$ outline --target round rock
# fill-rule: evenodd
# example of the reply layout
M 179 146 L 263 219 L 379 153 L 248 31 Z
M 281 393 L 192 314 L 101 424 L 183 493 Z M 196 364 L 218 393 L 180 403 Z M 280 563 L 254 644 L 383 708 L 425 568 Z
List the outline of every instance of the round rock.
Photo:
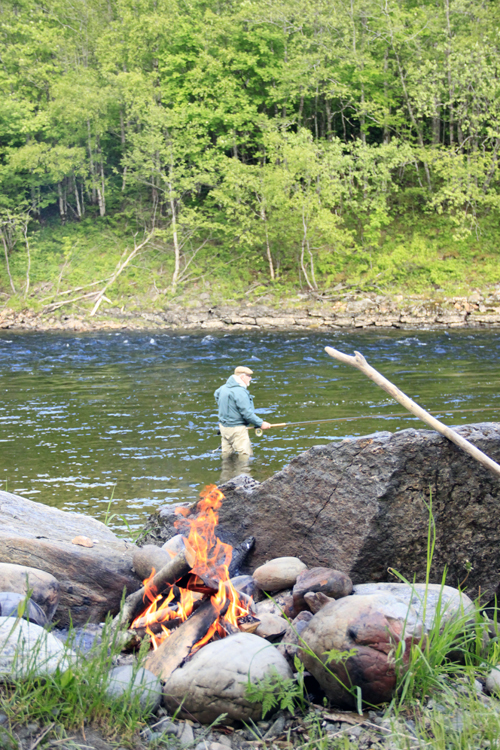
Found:
M 109 682 L 106 691 L 109 696 L 115 698 L 119 698 L 123 696 L 138 697 L 141 707 L 145 710 L 153 712 L 160 705 L 162 694 L 161 682 L 159 678 L 147 669 L 141 668 L 137 669 L 130 665 L 126 665 L 111 669 L 109 676 Z
M 486 680 L 485 687 L 487 693 L 492 694 L 496 694 L 500 693 L 500 668 L 497 666 L 492 669 L 488 676 Z
M 388 594 L 379 594 L 347 597 L 327 603 L 312 619 L 302 633 L 302 640 L 308 648 L 301 648 L 300 657 L 307 669 L 315 677 L 330 700 L 336 705 L 351 708 L 356 706 L 354 687 L 360 687 L 364 701 L 373 704 L 390 701 L 396 684 L 396 674 L 393 656 L 394 649 L 399 642 L 405 640 L 405 654 L 408 655 L 412 641 L 421 637 L 422 626 L 413 607 Z M 345 659 L 328 659 L 327 653 L 334 649 L 346 655 Z
M 287 622 L 283 617 L 270 613 L 268 614 L 264 613 L 259 616 L 260 622 L 255 632 L 256 635 L 271 641 L 278 640 L 285 632 L 287 628 Z
M 196 652 L 192 658 L 181 667 L 175 670 L 165 685 L 163 702 L 168 711 L 172 713 L 180 708 L 179 716 L 196 720 L 205 724 L 211 723 L 223 713 L 228 714 L 225 723 L 231 724 L 237 721 L 260 720 L 262 712 L 262 705 L 258 703 L 250 703 L 245 695 L 248 681 L 255 683 L 276 672 L 284 678 L 292 678 L 292 672 L 286 660 L 275 647 L 256 635 L 245 633 L 237 633 L 221 640 L 209 643 Z
M 254 581 L 259 589 L 270 592 L 279 591 L 294 586 L 298 576 L 302 571 L 306 570 L 306 566 L 298 557 L 280 557 L 269 561 L 255 570 L 253 574 Z
M 155 545 L 145 545 L 144 547 L 138 548 L 134 551 L 133 560 L 133 567 L 136 573 L 143 581 L 150 577 L 154 567 L 156 573 L 170 561 L 171 557 L 165 550 Z
M 31 600 L 43 610 L 49 623 L 51 622 L 59 602 L 60 596 L 60 585 L 57 579 L 51 574 L 33 567 L 8 563 L 0 563 L 0 591 L 19 593 L 26 597 L 28 590 L 32 590 Z
M 21 619 L 17 621 L 10 617 L 1 617 L 0 622 L 0 681 L 8 682 L 12 678 L 24 678 L 28 676 L 40 676 L 50 674 L 59 669 L 63 671 L 70 667 L 76 658 L 75 654 L 53 635 L 34 623 Z
M 354 586 L 353 594 L 357 595 L 378 594 L 390 594 L 408 606 L 412 606 L 418 618 L 422 621 L 425 612 L 424 630 L 428 631 L 433 627 L 437 619 L 442 627 L 451 620 L 463 618 L 464 622 L 469 617 L 474 617 L 475 609 L 474 604 L 468 596 L 454 587 L 439 584 L 423 583 L 408 584 L 391 582 L 392 583 L 367 583 Z
M 294 666 L 294 658 L 298 651 L 302 632 L 307 627 L 313 616 L 312 612 L 305 610 L 296 616 L 294 620 L 289 624 L 280 643 L 277 647 L 280 653 L 282 653 L 289 662 L 291 666 Z
M 48 621 L 45 612 L 32 599 L 28 599 L 23 595 L 19 593 L 7 592 L 0 592 L 0 616 L 5 617 L 17 617 L 20 611 L 22 611 L 22 617 L 27 620 L 42 627 L 46 625 Z
M 303 596 L 308 592 L 321 593 L 331 598 L 336 599 L 352 594 L 353 586 L 351 579 L 345 574 L 340 571 L 334 569 L 322 567 L 318 567 L 300 572 L 293 588 L 294 610 L 299 612 L 307 608 L 307 604 Z

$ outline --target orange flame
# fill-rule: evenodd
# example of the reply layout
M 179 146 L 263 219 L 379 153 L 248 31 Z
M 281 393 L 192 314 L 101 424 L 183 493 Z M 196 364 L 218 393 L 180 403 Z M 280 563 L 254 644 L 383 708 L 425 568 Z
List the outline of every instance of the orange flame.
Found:
M 175 527 L 187 533 L 186 546 L 194 553 L 195 562 L 186 588 L 178 588 L 175 594 L 173 586 L 165 599 L 156 593 L 151 585 L 151 581 L 155 573 L 154 568 L 149 578 L 144 581 L 144 600 L 148 599 L 150 603 L 146 610 L 132 623 L 131 628 L 145 628 L 150 637 L 155 650 L 172 632 L 162 624 L 170 620 L 184 621 L 192 614 L 194 603 L 204 595 L 199 592 L 210 593 L 213 589 L 214 583 L 218 584 L 218 590 L 211 598 L 219 616 L 200 641 L 195 644 L 192 651 L 198 650 L 214 636 L 225 637 L 227 632 L 220 620 L 222 615 L 225 622 L 237 629 L 238 620 L 248 614 L 247 606 L 231 583 L 229 577 L 229 566 L 232 556 L 232 546 L 220 541 L 214 532 L 218 523 L 218 511 L 224 498 L 223 494 L 214 484 L 205 488 L 200 495 L 201 499 L 197 506 L 197 513 L 191 518 L 186 507 L 176 509 L 176 514 L 183 517 L 176 520 Z M 153 625 L 160 626 L 160 632 L 154 633 L 151 629 Z

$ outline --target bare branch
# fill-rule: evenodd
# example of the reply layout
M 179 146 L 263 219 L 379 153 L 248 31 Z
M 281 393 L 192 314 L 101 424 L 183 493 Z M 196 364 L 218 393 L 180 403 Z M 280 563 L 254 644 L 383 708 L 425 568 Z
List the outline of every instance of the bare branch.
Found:
M 119 263 L 115 271 L 103 288 L 98 294 L 98 297 L 90 314 L 90 317 L 93 317 L 97 311 L 101 303 L 105 297 L 105 293 L 111 285 L 142 248 L 148 244 L 154 235 L 155 230 L 153 229 L 140 245 L 135 245 L 135 238 L 134 241 L 134 249 L 123 262 Z
M 356 351 L 354 356 L 347 355 L 331 347 L 325 347 L 325 351 L 332 357 L 346 364 L 350 364 L 358 369 L 403 406 L 429 426 L 475 458 L 479 462 L 493 471 L 496 475 L 500 477 L 500 465 L 455 431 L 442 423 L 421 407 L 367 363 L 363 355 Z

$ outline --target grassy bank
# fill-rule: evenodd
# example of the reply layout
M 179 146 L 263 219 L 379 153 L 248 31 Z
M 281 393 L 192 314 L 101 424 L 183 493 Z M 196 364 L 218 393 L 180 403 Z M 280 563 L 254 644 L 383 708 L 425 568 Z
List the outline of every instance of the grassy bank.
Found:
M 395 221 L 381 233 L 379 245 L 371 250 L 356 245 L 337 254 L 330 248 L 327 264 L 324 253 L 314 257 L 318 289 L 313 292 L 307 288 L 299 271 L 299 263 L 290 261 L 278 270 L 275 280 L 270 280 L 264 253 L 209 241 L 191 260 L 176 288 L 171 288 L 174 263 L 173 249 L 158 236 L 154 236 L 131 260 L 108 287 L 100 309 L 111 306 L 128 312 L 162 310 L 173 302 L 189 307 L 201 299 L 206 304 L 261 302 L 273 306 L 300 306 L 307 297 L 335 298 L 344 293 L 395 295 L 419 295 L 429 299 L 444 299 L 459 295 L 467 296 L 474 290 L 488 292 L 500 283 L 498 256 L 500 230 L 495 215 L 482 219 L 480 232 L 456 239 L 454 226 L 448 218 L 411 212 Z M 41 311 L 56 303 L 63 303 L 63 311 L 85 315 L 92 309 L 95 299 L 92 293 L 102 289 L 144 236 L 131 227 L 110 218 L 86 218 L 82 223 L 54 224 L 33 229 L 28 237 L 29 257 L 27 248 L 19 243 L 9 257 L 10 281 L 4 256 L 0 257 L 0 305 L 18 310 L 27 309 Z M 289 249 L 285 255 L 292 259 L 294 251 Z M 185 255 L 184 267 L 192 256 Z
M 393 653 L 399 686 L 391 703 L 379 706 L 358 705 L 358 713 L 330 706 L 325 698 L 320 706 L 304 687 L 303 668 L 299 668 L 297 681 L 276 679 L 248 689 L 247 697 L 262 704 L 264 721 L 248 723 L 228 732 L 218 726 L 204 726 L 191 721 L 194 737 L 189 747 L 221 741 L 234 750 L 250 750 L 255 747 L 273 750 L 277 748 L 321 750 L 415 750 L 430 746 L 435 750 L 463 750 L 470 748 L 498 748 L 500 743 L 500 702 L 497 696 L 487 696 L 482 689 L 487 675 L 499 658 L 498 637 L 487 638 L 488 627 L 479 605 L 475 615 L 469 611 L 451 620 L 441 619 L 438 609 L 434 625 L 427 636 L 414 642 L 406 659 L 400 644 Z M 172 723 L 168 722 L 168 731 L 157 730 L 167 713 L 162 709 L 153 712 L 140 705 L 139 694 L 129 690 L 119 697 L 108 695 L 109 671 L 120 654 L 119 641 L 108 623 L 95 647 L 72 663 L 71 667 L 43 678 L 37 677 L 34 665 L 24 675 L 0 684 L 0 747 L 10 750 L 62 748 L 66 750 L 114 750 L 159 748 L 180 750 L 183 745 L 172 735 Z M 269 731 L 276 717 L 270 707 L 281 710 L 281 725 L 274 735 Z M 75 634 L 71 629 L 67 642 L 69 648 L 73 647 Z M 137 667 L 145 655 L 142 648 L 137 661 Z

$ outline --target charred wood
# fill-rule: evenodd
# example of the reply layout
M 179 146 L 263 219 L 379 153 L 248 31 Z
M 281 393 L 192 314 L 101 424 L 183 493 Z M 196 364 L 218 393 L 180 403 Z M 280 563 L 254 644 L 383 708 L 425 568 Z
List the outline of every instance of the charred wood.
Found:
M 189 562 L 186 558 L 188 555 L 187 551 L 180 553 L 166 564 L 153 578 L 148 584 L 148 589 L 143 587 L 126 597 L 123 607 L 119 614 L 113 619 L 113 626 L 117 628 L 121 627 L 138 616 L 146 604 L 147 607 L 147 591 L 151 590 L 155 596 L 163 591 L 167 586 L 171 586 L 190 571 L 193 561 Z
M 211 600 L 207 600 L 183 623 L 161 644 L 157 650 L 146 659 L 145 667 L 158 676 L 161 680 L 168 680 L 173 671 L 179 667 L 190 654 L 195 644 L 205 636 L 211 626 L 222 612 Z
M 248 555 L 255 545 L 255 537 L 251 536 L 233 548 L 232 558 L 228 568 L 229 577 L 233 577 L 237 574 L 244 563 Z

